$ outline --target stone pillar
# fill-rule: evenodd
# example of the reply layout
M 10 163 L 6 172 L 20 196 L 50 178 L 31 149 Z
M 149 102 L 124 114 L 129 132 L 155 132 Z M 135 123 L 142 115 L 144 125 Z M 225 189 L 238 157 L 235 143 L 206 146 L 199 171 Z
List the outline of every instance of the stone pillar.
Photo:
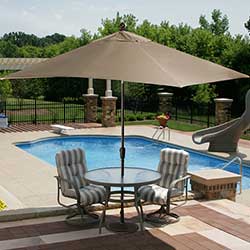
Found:
M 216 98 L 215 100 L 214 98 L 215 104 L 215 121 L 216 125 L 218 125 L 224 123 L 228 121 L 230 121 L 231 117 L 231 108 L 233 100 L 234 99 L 222 98 Z
M 158 92 L 159 100 L 159 107 L 158 109 L 159 113 L 165 113 L 170 112 L 171 114 L 172 110 L 172 101 L 173 93 L 163 92 L 159 93 Z
M 102 125 L 105 127 L 111 127 L 115 126 L 116 116 L 116 103 L 117 97 L 109 96 L 107 97 L 101 97 L 102 103 Z
M 97 105 L 98 95 L 92 94 L 85 94 L 84 96 L 83 94 L 85 104 L 84 107 L 84 121 L 85 123 L 96 122 L 97 120 Z

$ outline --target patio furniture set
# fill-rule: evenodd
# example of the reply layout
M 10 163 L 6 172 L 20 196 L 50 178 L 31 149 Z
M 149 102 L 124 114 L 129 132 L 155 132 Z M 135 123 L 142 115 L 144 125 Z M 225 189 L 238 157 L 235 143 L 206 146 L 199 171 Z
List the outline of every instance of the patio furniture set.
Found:
M 120 202 L 122 207 L 127 202 L 133 202 L 137 210 L 141 231 L 144 231 L 143 223 L 145 219 L 151 221 L 159 223 L 168 222 L 171 217 L 171 222 L 178 221 L 179 215 L 170 212 L 170 204 L 171 198 L 185 194 L 187 199 L 187 181 L 189 177 L 187 170 L 189 155 L 186 151 L 166 148 L 161 151 L 160 160 L 157 171 L 141 168 L 125 168 L 125 172 L 123 177 L 121 177 L 120 168 L 105 168 L 88 171 L 87 168 L 85 154 L 82 149 L 65 150 L 56 154 L 56 160 L 58 176 L 56 176 L 58 187 L 58 203 L 66 208 L 70 208 L 76 206 L 84 224 L 86 214 L 88 218 L 99 219 L 99 232 L 101 233 L 102 226 L 105 224 L 109 230 L 121 232 L 122 231 L 133 232 L 138 229 L 136 224 L 125 222 L 123 210 L 121 208 L 120 221 L 116 223 L 105 223 L 106 212 L 110 202 Z M 160 209 L 156 212 L 144 215 L 142 206 L 143 202 L 148 202 L 160 205 Z M 89 212 L 89 206 L 99 203 L 103 205 L 103 211 L 100 220 L 96 214 Z M 69 205 L 65 205 L 61 200 L 61 194 L 66 197 L 75 199 L 76 203 Z M 75 213 L 66 217 L 67 221 L 77 214 Z M 129 197 L 124 196 L 117 198 L 120 193 L 129 195 Z M 122 189 L 118 191 L 117 188 Z

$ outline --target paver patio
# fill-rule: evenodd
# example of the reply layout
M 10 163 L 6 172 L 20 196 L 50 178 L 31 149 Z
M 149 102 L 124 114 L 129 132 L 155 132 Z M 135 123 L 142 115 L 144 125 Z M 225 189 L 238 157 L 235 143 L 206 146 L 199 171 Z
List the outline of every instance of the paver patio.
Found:
M 181 215 L 181 220 L 176 223 L 167 225 L 160 227 L 155 227 L 146 222 L 146 231 L 133 233 L 123 233 L 115 234 L 106 230 L 100 235 L 97 228 L 91 228 L 69 225 L 65 223 L 64 216 L 51 217 L 10 222 L 2 222 L 0 225 L 0 250 L 15 249 L 32 250 L 41 249 L 62 250 L 66 249 L 77 250 L 77 249 L 100 250 L 126 249 L 131 250 L 169 250 L 174 249 L 178 250 L 191 249 L 201 250 L 206 249 L 215 250 L 230 249 L 239 250 L 250 249 L 250 208 L 240 204 L 227 200 L 218 200 L 205 202 L 190 201 L 174 210 Z M 129 221 L 137 222 L 137 215 L 134 208 L 127 208 L 126 215 Z M 107 221 L 118 220 L 119 210 L 108 210 Z M 143 210 L 152 211 L 153 206 L 145 206 Z

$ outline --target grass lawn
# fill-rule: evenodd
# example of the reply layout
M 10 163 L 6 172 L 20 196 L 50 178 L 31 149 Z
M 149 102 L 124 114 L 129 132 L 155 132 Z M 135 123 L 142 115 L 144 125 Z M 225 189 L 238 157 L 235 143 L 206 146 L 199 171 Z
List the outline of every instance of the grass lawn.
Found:
M 180 121 L 170 120 L 168 123 L 169 128 L 177 130 L 186 131 L 194 131 L 199 130 L 203 128 L 204 128 L 204 126 L 193 124 L 187 123 Z M 155 125 L 155 126 L 159 125 L 158 121 L 154 120 L 146 120 L 144 121 L 127 121 L 126 120 L 125 125 Z M 118 126 L 121 123 L 117 123 Z
M 250 133 L 246 133 L 248 134 L 243 134 L 241 137 L 241 138 L 246 140 L 250 140 Z
M 206 126 L 205 126 L 194 124 L 187 123 L 182 121 L 170 120 L 168 123 L 169 128 L 182 131 L 191 132 L 203 129 L 204 128 L 206 128 Z M 127 121 L 126 120 L 125 125 L 155 125 L 155 126 L 159 125 L 157 121 L 155 120 L 145 120 L 143 121 Z M 250 140 L 250 134 L 249 132 L 247 133 L 242 135 L 241 138 L 241 139 Z M 120 123 L 117 123 L 117 125 L 120 125 Z

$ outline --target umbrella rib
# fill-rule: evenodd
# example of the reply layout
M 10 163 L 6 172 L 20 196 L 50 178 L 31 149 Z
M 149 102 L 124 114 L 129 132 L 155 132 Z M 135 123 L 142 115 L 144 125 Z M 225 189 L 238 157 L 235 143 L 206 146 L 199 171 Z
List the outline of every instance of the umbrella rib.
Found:
M 162 66 L 154 57 L 149 54 L 147 50 L 140 46 L 139 47 L 142 51 L 143 49 L 143 51 L 148 58 L 150 58 L 158 67 L 158 69 L 159 67 L 161 71 L 167 74 L 168 74 L 168 78 L 169 76 L 169 74 L 171 78 L 173 79 L 173 82 L 179 86 L 180 86 L 179 83 L 176 78 L 171 75 L 169 73 L 169 72 L 166 71 L 164 67 L 162 67 Z

